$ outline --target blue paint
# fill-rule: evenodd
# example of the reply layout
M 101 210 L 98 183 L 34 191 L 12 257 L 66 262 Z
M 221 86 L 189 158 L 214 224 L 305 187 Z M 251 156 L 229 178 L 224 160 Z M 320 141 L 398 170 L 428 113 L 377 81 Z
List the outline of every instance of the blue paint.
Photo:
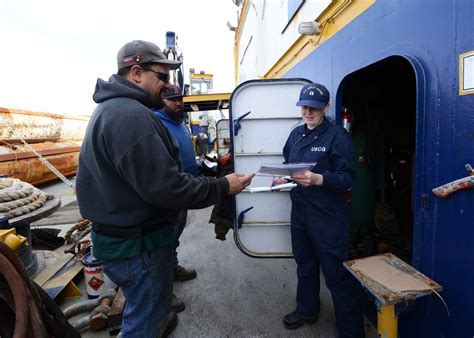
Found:
M 400 315 L 400 337 L 473 337 L 474 330 L 474 190 L 462 190 L 445 199 L 438 199 L 431 192 L 432 188 L 467 175 L 463 165 L 467 163 L 474 164 L 474 95 L 459 95 L 459 55 L 474 50 L 474 1 L 468 0 L 447 1 L 437 0 L 377 0 L 375 4 L 286 74 L 287 78 L 303 77 L 326 85 L 332 94 L 332 116 L 338 120 L 341 107 L 344 79 L 352 73 L 392 56 L 400 56 L 409 63 L 416 77 L 417 99 L 416 134 L 416 163 L 414 201 L 413 265 L 419 270 L 432 278 L 444 287 L 442 294 L 451 312 L 449 318 L 440 300 L 434 295 L 417 300 Z M 422 209 L 420 197 L 423 193 L 429 196 L 429 209 Z

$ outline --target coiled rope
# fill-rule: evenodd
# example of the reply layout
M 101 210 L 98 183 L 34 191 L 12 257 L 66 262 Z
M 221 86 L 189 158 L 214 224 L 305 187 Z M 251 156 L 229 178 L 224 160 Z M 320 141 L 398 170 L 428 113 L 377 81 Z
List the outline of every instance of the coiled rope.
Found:
M 0 213 L 4 214 L 8 218 L 14 218 L 31 212 L 43 206 L 47 200 L 53 198 L 53 196 L 45 193 L 30 184 L 14 178 L 0 178 Z
M 65 236 L 66 243 L 77 243 L 84 237 L 91 232 L 92 222 L 88 220 L 81 220 L 73 226 L 68 230 Z

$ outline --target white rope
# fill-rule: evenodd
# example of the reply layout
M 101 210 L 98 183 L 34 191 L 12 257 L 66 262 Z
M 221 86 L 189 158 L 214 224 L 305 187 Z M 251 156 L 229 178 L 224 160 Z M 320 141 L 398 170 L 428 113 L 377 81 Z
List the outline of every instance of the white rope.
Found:
M 18 179 L 10 178 L 0 178 L 0 212 L 8 218 L 14 218 L 33 211 L 41 207 L 45 204 L 46 200 L 51 198 L 52 196 L 45 193 L 29 184 Z

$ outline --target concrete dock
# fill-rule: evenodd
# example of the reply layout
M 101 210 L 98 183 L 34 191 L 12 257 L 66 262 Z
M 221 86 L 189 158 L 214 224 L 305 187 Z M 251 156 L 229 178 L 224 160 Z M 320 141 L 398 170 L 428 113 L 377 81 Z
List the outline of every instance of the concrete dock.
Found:
M 233 239 L 233 231 L 229 232 L 225 241 L 215 240 L 214 225 L 208 222 L 212 208 L 189 211 L 187 225 L 180 239 L 181 244 L 178 250 L 180 262 L 183 266 L 196 269 L 198 277 L 190 281 L 174 283 L 174 293 L 183 299 L 186 305 L 185 311 L 178 313 L 178 324 L 171 337 L 337 337 L 333 307 L 330 293 L 323 282 L 321 286 L 321 311 L 317 324 L 307 325 L 293 331 L 283 328 L 282 317 L 295 309 L 296 278 L 296 265 L 293 259 L 258 259 L 245 256 L 236 246 Z M 58 212 L 67 222 L 58 226 L 66 231 L 72 224 L 67 223 L 74 219 L 78 212 L 74 196 L 70 194 L 70 188 L 61 182 L 40 187 L 44 191 L 60 196 L 66 202 Z M 82 337 L 109 337 L 108 329 L 100 332 L 84 331 Z M 48 221 L 43 219 L 40 226 L 46 226 Z M 56 251 L 61 252 L 62 248 Z

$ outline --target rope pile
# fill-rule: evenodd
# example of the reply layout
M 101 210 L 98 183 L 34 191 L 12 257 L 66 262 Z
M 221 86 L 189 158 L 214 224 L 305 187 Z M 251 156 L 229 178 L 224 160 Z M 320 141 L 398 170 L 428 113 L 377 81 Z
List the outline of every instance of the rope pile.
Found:
M 8 218 L 14 218 L 33 211 L 43 206 L 47 200 L 52 198 L 53 196 L 47 194 L 36 188 L 30 184 L 14 178 L 0 178 L 0 213 L 4 214 Z
M 41 287 L 29 279 L 24 266 L 15 252 L 8 247 L 5 243 L 0 242 L 0 337 L 13 337 L 17 338 L 30 337 L 63 337 L 80 338 L 79 333 L 70 325 L 57 305 L 46 293 Z
M 91 232 L 92 222 L 86 219 L 80 221 L 71 227 L 67 232 L 65 236 L 66 243 L 70 244 L 73 243 L 77 243 L 84 237 Z

